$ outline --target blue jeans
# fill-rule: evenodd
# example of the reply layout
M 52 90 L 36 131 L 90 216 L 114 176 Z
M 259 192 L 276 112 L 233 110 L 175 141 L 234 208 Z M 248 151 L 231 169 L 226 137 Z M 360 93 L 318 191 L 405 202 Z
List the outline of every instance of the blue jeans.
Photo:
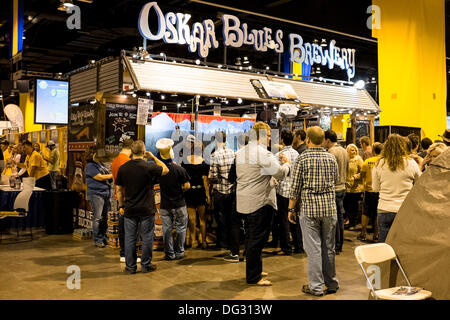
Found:
M 118 232 L 119 241 L 120 251 L 120 257 L 125 257 L 125 248 L 124 250 L 125 244 L 125 236 L 124 219 L 124 215 L 123 215 L 119 213 Z
M 106 244 L 107 238 L 106 240 L 107 222 L 107 213 L 110 207 L 110 197 L 95 195 L 91 195 L 86 198 L 89 202 L 93 212 L 93 234 L 94 244 Z
M 340 190 L 342 191 L 336 191 L 335 194 L 336 203 L 337 211 L 337 215 L 336 236 L 335 247 L 336 251 L 342 251 L 344 240 L 344 200 L 346 192 L 345 190 Z
M 139 223 L 140 223 L 142 243 L 142 251 L 141 264 L 142 268 L 149 268 L 151 264 L 153 248 L 155 217 L 156 216 L 153 215 L 149 216 L 142 216 L 132 217 L 126 216 L 124 217 L 125 239 L 125 251 L 126 267 L 128 271 L 136 271 L 137 267 L 136 262 L 137 260 L 136 247 L 138 228 Z
M 336 290 L 338 287 L 338 280 L 336 279 L 335 262 L 335 231 L 337 220 L 337 216 L 325 217 L 321 217 L 313 218 L 302 215 L 300 218 L 300 223 L 302 231 L 304 249 L 308 258 L 308 272 L 309 286 L 310 290 L 318 294 L 323 293 L 323 285 L 325 284 L 329 290 Z
M 397 213 L 391 212 L 378 212 L 377 220 L 378 220 L 379 237 L 379 241 L 380 243 L 385 242 L 386 239 L 391 226 L 395 218 L 396 214 Z
M 160 213 L 162 221 L 164 247 L 165 255 L 170 258 L 180 257 L 184 257 L 184 245 L 186 237 L 187 224 L 188 220 L 188 215 L 186 206 L 178 208 L 172 209 L 160 209 Z M 176 236 L 175 247 L 173 239 L 172 234 L 173 225 L 176 229 Z

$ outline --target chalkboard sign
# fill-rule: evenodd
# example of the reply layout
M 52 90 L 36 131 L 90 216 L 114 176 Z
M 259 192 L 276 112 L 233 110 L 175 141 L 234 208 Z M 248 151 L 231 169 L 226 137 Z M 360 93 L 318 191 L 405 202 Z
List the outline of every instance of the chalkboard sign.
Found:
M 131 139 L 136 140 L 137 136 L 138 127 L 136 123 L 137 115 L 137 105 L 106 103 L 106 117 L 105 140 L 105 145 L 118 145 L 127 139 Z
M 95 125 L 95 106 L 91 104 L 87 104 L 69 108 L 69 122 L 68 139 L 69 143 L 90 142 L 94 141 Z

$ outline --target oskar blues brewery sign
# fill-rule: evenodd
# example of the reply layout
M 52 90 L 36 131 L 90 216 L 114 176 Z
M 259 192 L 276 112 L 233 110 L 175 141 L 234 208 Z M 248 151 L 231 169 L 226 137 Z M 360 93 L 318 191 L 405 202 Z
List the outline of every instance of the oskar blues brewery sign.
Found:
M 187 45 L 190 52 L 197 52 L 200 57 L 204 58 L 208 56 L 210 49 L 216 49 L 220 46 L 216 38 L 216 33 L 214 23 L 210 18 L 201 22 L 195 22 L 190 26 L 190 14 L 168 12 L 164 15 L 156 2 L 148 2 L 141 10 L 138 23 L 140 33 L 145 38 L 152 41 L 162 40 L 168 44 L 174 44 Z M 289 43 L 290 61 L 298 63 L 304 63 L 308 65 L 327 65 L 332 70 L 335 65 L 347 71 L 348 78 L 352 79 L 355 75 L 355 49 L 336 47 L 336 40 L 331 40 L 327 50 L 317 44 L 305 43 L 300 35 L 292 33 L 288 35 Z M 277 53 L 284 53 L 283 30 L 274 31 L 270 28 L 265 27 L 259 30 L 254 29 L 250 30 L 246 23 L 241 23 L 238 17 L 231 15 L 225 14 L 222 16 L 223 26 L 222 32 L 224 46 L 228 46 L 238 48 L 244 45 L 252 45 L 256 51 L 265 52 L 272 50 Z M 158 30 L 155 34 L 150 30 L 149 19 L 150 15 L 156 15 L 158 22 Z

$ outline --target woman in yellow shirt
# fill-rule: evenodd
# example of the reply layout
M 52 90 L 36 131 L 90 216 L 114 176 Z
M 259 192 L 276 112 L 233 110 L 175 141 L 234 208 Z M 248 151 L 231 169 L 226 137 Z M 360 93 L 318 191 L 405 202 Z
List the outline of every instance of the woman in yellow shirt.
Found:
M 23 143 L 27 156 L 24 164 L 16 163 L 19 168 L 26 168 L 28 172 L 29 177 L 34 177 L 36 181 L 35 186 L 41 188 L 48 190 L 51 190 L 51 181 L 46 161 L 43 158 L 41 154 L 34 150 L 31 142 L 27 141 Z

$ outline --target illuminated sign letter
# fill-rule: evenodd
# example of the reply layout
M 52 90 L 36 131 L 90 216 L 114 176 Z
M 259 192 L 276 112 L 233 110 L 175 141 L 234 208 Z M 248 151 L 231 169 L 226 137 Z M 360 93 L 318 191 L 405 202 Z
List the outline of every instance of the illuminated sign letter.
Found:
M 296 34 L 291 34 L 289 35 L 290 43 L 290 57 L 291 62 L 302 63 L 304 62 L 306 53 L 304 48 L 303 45 L 303 39 L 300 35 Z M 295 50 L 295 49 L 299 49 L 300 50 Z
M 277 30 L 276 33 L 275 37 L 277 45 L 275 49 L 276 52 L 279 53 L 283 53 L 284 51 L 284 45 L 282 40 L 283 36 L 283 31 L 281 30 Z
M 191 17 L 191 15 L 187 14 L 178 13 L 176 14 L 177 18 L 177 22 L 178 38 L 178 44 L 189 44 L 191 43 L 190 34 L 190 29 L 188 25 L 187 24 Z
M 162 39 L 164 35 L 166 29 L 166 25 L 164 16 L 161 10 L 158 6 L 156 2 L 150 2 L 145 5 L 142 9 L 139 16 L 138 27 L 141 35 L 145 38 L 154 41 Z M 149 25 L 149 12 L 153 8 L 158 17 L 158 32 L 155 36 L 151 31 Z
M 223 24 L 223 28 L 224 44 L 227 46 L 237 47 L 241 47 L 243 43 L 243 32 L 240 28 L 240 20 L 236 16 L 224 14 L 222 17 Z M 230 21 L 233 22 L 233 25 L 230 25 Z
M 214 22 L 210 19 L 203 21 L 203 25 L 205 30 L 205 46 L 208 48 L 213 48 L 215 49 L 219 47 L 219 42 L 216 40 Z
M 164 35 L 164 41 L 165 43 L 174 44 L 178 43 L 178 35 L 177 31 L 175 27 L 176 21 L 176 17 L 175 13 L 171 12 L 170 12 L 165 15 L 166 26 L 167 30 Z

